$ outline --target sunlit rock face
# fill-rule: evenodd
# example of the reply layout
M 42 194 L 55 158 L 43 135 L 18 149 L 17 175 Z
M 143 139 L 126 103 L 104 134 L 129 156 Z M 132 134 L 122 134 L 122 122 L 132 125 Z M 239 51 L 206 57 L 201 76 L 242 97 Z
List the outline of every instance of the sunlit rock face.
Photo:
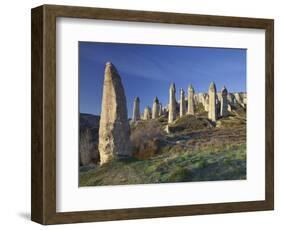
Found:
M 213 81 L 210 85 L 208 95 L 209 93 L 209 97 L 208 114 L 208 118 L 213 121 L 215 122 L 217 120 L 216 103 L 216 87 Z
M 184 116 L 186 113 L 186 107 L 185 94 L 183 89 L 181 87 L 180 96 L 180 117 Z
M 151 110 L 149 106 L 146 106 L 144 110 L 143 119 L 144 120 L 150 120 L 151 118 Z
M 188 105 L 187 114 L 190 115 L 194 115 L 194 89 L 192 85 L 189 85 L 188 90 Z
M 101 165 L 115 158 L 122 157 L 126 157 L 131 155 L 130 149 L 129 138 L 130 129 L 129 127 L 126 100 L 125 94 L 121 79 L 119 74 L 117 70 L 112 63 L 108 62 L 105 68 L 103 91 L 101 112 L 99 134 L 99 141 L 100 163 Z
M 170 85 L 169 92 L 169 106 L 168 111 L 169 109 L 168 119 L 168 123 L 172 123 L 176 118 L 176 109 L 177 105 L 175 93 L 176 93 L 176 88 L 174 83 Z
M 159 111 L 160 107 L 158 98 L 156 97 L 155 97 L 152 108 L 152 119 L 157 119 L 159 116 Z

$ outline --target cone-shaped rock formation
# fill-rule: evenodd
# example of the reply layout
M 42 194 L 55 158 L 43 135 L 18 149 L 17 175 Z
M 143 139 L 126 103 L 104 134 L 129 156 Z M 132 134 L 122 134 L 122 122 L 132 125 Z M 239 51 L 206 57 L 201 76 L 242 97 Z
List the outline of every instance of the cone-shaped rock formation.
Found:
M 129 138 L 129 127 L 126 103 L 126 98 L 120 76 L 117 71 L 113 64 L 108 62 L 105 68 L 103 91 L 99 133 L 99 143 L 100 161 L 101 165 L 109 161 L 114 158 L 126 157 L 131 155 L 130 149 Z

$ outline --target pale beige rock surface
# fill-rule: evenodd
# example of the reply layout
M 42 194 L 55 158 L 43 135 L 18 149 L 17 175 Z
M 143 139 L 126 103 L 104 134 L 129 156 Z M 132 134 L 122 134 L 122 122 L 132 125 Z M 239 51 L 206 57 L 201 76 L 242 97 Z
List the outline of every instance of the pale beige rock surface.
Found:
M 210 85 L 208 95 L 209 93 L 209 97 L 208 114 L 208 118 L 213 121 L 215 122 L 217 119 L 216 102 L 216 87 L 213 81 Z
M 143 119 L 144 120 L 150 120 L 151 118 L 151 110 L 149 106 L 146 106 L 144 110 Z
M 159 101 L 157 97 L 156 96 L 153 102 L 152 113 L 152 119 L 157 119 L 159 116 L 159 111 L 160 107 L 159 105 Z
M 128 120 L 126 100 L 124 89 L 122 84 L 121 79 L 116 69 L 112 63 L 108 62 L 105 68 L 103 91 L 101 112 L 99 132 L 99 141 L 100 163 L 101 165 L 109 161 L 114 158 L 125 157 L 131 156 L 129 140 L 129 136 L 130 130 Z
M 135 121 L 133 122 L 140 120 L 140 101 L 139 97 L 136 97 L 134 100 L 133 112 L 132 121 Z
M 194 89 L 192 85 L 190 84 L 188 88 L 188 103 L 187 114 L 190 115 L 194 115 Z
M 174 83 L 170 85 L 169 92 L 169 104 L 168 113 L 169 111 L 168 118 L 168 123 L 172 123 L 176 118 L 176 107 L 177 105 L 175 93 L 176 93 L 176 88 Z
M 186 107 L 185 94 L 183 89 L 181 87 L 180 94 L 180 117 L 184 116 L 185 114 L 186 116 Z
M 163 112 L 163 110 L 162 103 L 159 103 L 159 116 L 162 116 Z

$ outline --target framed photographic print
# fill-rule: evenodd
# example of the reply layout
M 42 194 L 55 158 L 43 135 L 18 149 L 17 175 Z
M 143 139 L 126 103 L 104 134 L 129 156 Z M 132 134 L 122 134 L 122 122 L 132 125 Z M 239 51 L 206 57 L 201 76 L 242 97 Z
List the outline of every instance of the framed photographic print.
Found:
M 54 224 L 207 214 L 267 210 L 274 210 L 274 65 L 273 20 L 263 19 L 170 13 L 49 5 L 32 8 L 32 211 L 31 219 L 42 224 Z

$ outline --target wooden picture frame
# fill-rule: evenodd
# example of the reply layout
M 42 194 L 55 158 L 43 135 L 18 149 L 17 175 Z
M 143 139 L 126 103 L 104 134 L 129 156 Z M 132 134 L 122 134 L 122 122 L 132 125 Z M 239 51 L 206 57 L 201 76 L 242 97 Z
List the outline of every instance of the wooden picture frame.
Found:
M 31 220 L 43 224 L 57 224 L 83 222 L 134 219 L 209 214 L 269 210 L 274 210 L 274 77 L 273 73 L 274 67 L 274 21 L 270 19 L 247 18 L 203 15 L 136 11 L 96 8 L 51 5 L 45 5 L 32 9 L 32 130 L 32 190 Z M 266 147 L 265 174 L 266 180 L 265 185 L 265 201 L 257 201 L 207 204 L 172 206 L 107 210 L 93 211 L 65 212 L 56 212 L 56 21 L 56 17 L 66 17 L 92 19 L 115 20 L 138 22 L 161 23 L 228 27 L 264 29 L 266 34 L 265 55 L 266 97 L 265 101 L 266 111 L 266 130 L 265 139 Z

